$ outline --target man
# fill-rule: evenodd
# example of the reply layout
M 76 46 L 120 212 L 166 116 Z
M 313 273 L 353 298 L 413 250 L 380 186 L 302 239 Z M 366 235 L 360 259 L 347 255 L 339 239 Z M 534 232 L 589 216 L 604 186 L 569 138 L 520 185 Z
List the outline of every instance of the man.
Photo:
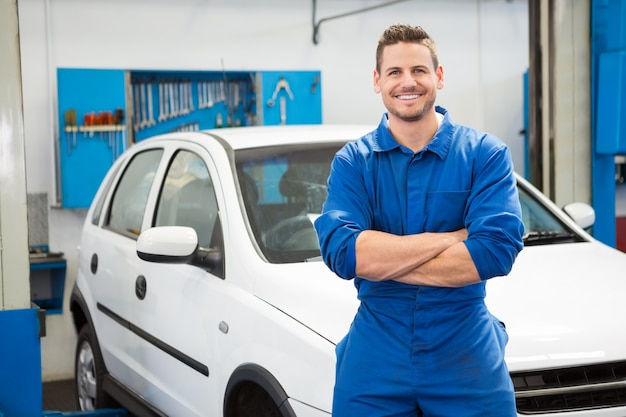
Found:
M 332 417 L 352 416 L 497 417 L 516 416 L 513 388 L 503 356 L 508 337 L 503 324 L 490 314 L 484 303 L 486 279 L 507 274 L 522 246 L 523 223 L 509 149 L 496 137 L 453 122 L 445 109 L 435 106 L 437 91 L 444 86 L 443 68 L 439 65 L 435 43 L 422 28 L 394 24 L 383 33 L 377 46 L 373 88 L 380 94 L 387 110 L 376 130 L 340 149 L 333 161 L 323 213 L 315 222 L 324 262 L 343 279 L 354 279 L 361 304 L 348 334 L 337 346 L 337 364 Z

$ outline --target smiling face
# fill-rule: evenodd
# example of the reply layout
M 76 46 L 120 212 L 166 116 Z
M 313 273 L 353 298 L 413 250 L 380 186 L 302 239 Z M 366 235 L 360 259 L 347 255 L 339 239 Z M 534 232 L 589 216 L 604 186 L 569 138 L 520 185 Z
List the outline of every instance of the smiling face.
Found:
M 418 43 L 408 42 L 400 42 L 395 44 L 385 46 L 380 61 L 380 69 L 374 71 L 374 88 L 376 92 L 381 94 L 383 102 L 389 113 L 390 124 L 395 117 L 402 121 L 409 122 L 421 120 L 432 111 L 434 117 L 434 105 L 438 89 L 443 89 L 443 70 L 441 66 L 435 67 L 430 51 L 427 47 Z

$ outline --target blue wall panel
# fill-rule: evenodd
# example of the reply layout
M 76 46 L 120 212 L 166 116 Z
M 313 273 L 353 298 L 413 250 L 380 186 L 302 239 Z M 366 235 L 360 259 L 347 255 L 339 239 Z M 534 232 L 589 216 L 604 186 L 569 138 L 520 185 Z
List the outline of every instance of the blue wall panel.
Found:
M 74 108 L 76 115 L 76 124 L 82 127 L 85 114 L 113 111 L 118 108 L 125 109 L 125 70 L 75 69 L 62 69 L 57 70 L 58 86 L 58 98 L 60 141 L 61 191 L 61 202 L 64 208 L 82 208 L 89 207 L 99 185 L 115 158 L 113 139 L 119 144 L 124 140 L 123 133 L 98 132 L 92 133 L 65 133 L 65 112 Z
M 0 311 L 0 415 L 11 417 L 30 417 L 42 415 L 41 351 L 40 349 L 38 309 L 24 309 Z
M 263 119 L 262 124 L 267 125 L 292 124 L 322 124 L 322 104 L 321 79 L 319 71 L 263 71 L 262 75 L 263 107 Z M 281 98 L 285 101 L 284 122 L 281 118 L 281 109 L 280 102 Z M 289 91 L 285 88 L 281 88 L 284 84 L 279 84 L 282 78 L 289 87 Z

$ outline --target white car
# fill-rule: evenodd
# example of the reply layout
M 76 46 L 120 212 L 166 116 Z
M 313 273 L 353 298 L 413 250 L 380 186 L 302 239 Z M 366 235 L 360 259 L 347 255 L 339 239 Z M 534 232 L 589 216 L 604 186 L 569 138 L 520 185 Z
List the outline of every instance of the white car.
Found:
M 78 401 L 82 410 L 121 406 L 138 416 L 247 416 L 318 417 L 330 415 L 334 380 L 335 346 L 347 331 L 358 306 L 354 284 L 336 277 L 320 260 L 318 241 L 312 222 L 319 213 L 326 195 L 326 182 L 333 155 L 344 143 L 369 131 L 371 127 L 318 125 L 238 128 L 164 135 L 135 144 L 115 162 L 102 184 L 87 215 L 80 242 L 77 280 L 69 303 L 78 337 L 75 358 Z M 492 312 L 506 323 L 510 338 L 506 357 L 516 390 L 518 413 L 542 416 L 595 417 L 626 416 L 626 328 L 621 323 L 626 316 L 626 255 L 598 242 L 582 229 L 593 224 L 593 209 L 583 204 L 566 207 L 578 224 L 520 177 L 519 188 L 526 229 L 525 246 L 509 276 L 492 279 L 488 285 L 488 304 Z

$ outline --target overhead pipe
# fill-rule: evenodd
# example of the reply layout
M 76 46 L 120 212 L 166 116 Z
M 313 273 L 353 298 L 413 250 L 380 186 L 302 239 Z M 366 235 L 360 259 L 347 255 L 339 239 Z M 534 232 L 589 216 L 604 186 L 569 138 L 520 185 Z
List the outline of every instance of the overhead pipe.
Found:
M 316 46 L 318 43 L 318 39 L 319 29 L 322 23 L 327 21 L 350 16 L 361 13 L 404 2 L 411 0 L 398 0 L 386 2 L 381 4 L 357 10 L 323 18 L 316 22 L 316 18 L 317 0 L 312 0 L 312 12 L 313 34 L 313 42 Z

